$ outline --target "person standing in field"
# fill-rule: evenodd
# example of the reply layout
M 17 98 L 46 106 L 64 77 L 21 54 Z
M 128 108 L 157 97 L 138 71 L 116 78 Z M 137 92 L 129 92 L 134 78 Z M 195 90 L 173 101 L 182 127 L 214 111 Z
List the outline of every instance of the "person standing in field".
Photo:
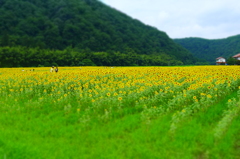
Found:
M 58 67 L 56 66 L 55 71 L 57 74 L 58 70 Z
M 54 67 L 53 65 L 50 69 L 50 72 L 54 72 Z

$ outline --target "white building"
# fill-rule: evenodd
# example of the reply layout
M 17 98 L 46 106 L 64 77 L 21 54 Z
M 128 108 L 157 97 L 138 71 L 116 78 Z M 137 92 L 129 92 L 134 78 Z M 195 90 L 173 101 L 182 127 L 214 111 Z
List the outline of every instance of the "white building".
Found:
M 240 53 L 238 54 L 233 56 L 233 58 L 237 59 L 235 60 L 240 60 Z
M 222 57 L 218 57 L 217 59 L 216 57 L 216 65 L 226 64 L 226 59 Z

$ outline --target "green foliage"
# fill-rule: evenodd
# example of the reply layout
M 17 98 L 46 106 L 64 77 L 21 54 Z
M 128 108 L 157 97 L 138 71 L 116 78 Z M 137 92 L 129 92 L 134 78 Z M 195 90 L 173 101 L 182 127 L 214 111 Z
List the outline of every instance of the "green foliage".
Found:
M 84 59 L 82 62 L 84 66 L 94 66 L 95 64 L 89 59 Z
M 195 38 L 190 38 L 178 39 L 174 39 L 174 41 L 190 51 L 191 52 L 192 52 L 194 56 L 207 60 L 211 64 L 215 64 L 216 62 L 216 58 L 220 57 L 220 56 L 225 58 L 227 59 L 231 57 L 240 52 L 240 35 L 236 35 L 236 36 L 229 37 L 224 39 L 208 40 L 209 39 Z M 231 65 L 233 61 L 231 59 L 230 61 Z
M 165 54 L 144 55 L 140 54 L 132 53 L 124 53 L 116 52 L 112 51 L 111 53 L 103 52 L 91 52 L 82 50 L 81 52 L 77 51 L 70 47 L 63 50 L 54 50 L 35 48 L 21 47 L 23 46 L 11 47 L 8 46 L 4 47 L 0 47 L 0 67 L 44 67 L 42 66 L 49 67 L 53 65 L 56 66 L 96 66 L 94 65 L 101 66 L 146 66 L 150 65 L 157 66 L 166 66 L 183 65 L 183 62 L 175 59 L 175 58 Z
M 52 0 L 2 0 L 0 3 L 0 19 L 1 23 L 0 30 L 0 46 L 7 46 L 11 47 L 22 46 L 29 48 L 34 48 L 56 50 L 64 50 L 69 47 L 73 48 L 75 50 L 82 50 L 78 52 L 84 52 L 87 50 L 91 52 L 109 52 L 119 52 L 129 54 L 128 57 L 131 58 L 126 65 L 141 65 L 129 61 L 133 60 L 136 54 L 147 55 L 157 54 L 160 56 L 166 55 L 171 56 L 173 60 L 180 61 L 181 64 L 193 64 L 197 61 L 190 52 L 179 45 L 177 45 L 169 38 L 165 32 L 160 31 L 155 28 L 145 25 L 139 21 L 128 16 L 96 0 L 64 0 L 60 1 Z M 101 62 L 100 57 L 94 62 L 98 65 L 110 65 L 112 59 L 107 59 L 105 54 Z M 74 62 L 69 62 L 68 65 L 74 65 L 79 64 Z M 119 60 L 117 65 L 121 65 L 121 60 Z M 162 62 L 156 61 L 152 63 L 160 63 Z M 125 57 L 121 57 L 121 59 L 126 59 Z M 113 57 L 116 55 L 110 55 Z
M 229 65 L 233 65 L 236 64 L 237 60 L 235 58 L 231 57 L 230 56 L 227 60 L 227 64 Z

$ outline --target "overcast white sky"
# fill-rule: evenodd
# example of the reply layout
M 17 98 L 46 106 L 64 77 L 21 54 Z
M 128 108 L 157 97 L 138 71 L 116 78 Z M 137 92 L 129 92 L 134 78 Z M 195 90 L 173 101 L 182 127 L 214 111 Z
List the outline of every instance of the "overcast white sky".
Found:
M 215 39 L 224 38 L 235 35 L 240 34 L 240 0 L 99 0 L 108 5 L 136 19 L 137 19 L 144 23 L 155 27 L 162 31 L 166 32 L 170 38 L 198 37 L 209 39 Z

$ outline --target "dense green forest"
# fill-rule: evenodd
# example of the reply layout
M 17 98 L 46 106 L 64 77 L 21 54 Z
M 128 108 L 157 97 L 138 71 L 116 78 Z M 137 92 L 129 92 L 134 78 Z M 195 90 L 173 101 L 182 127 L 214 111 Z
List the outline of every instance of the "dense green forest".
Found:
M 237 36 L 233 36 L 223 39 L 216 39 L 212 40 L 199 38 L 190 38 L 178 39 L 174 39 L 174 41 L 187 49 L 195 55 L 193 56 L 199 57 L 197 58 L 202 58 L 206 60 L 211 64 L 215 64 L 216 60 L 216 58 L 220 57 L 220 56 L 230 60 L 231 57 L 239 53 L 240 53 L 240 35 L 235 35 Z
M 77 65 L 83 63 L 85 58 L 97 65 L 156 65 L 170 65 L 172 60 L 176 64 L 193 64 L 198 61 L 188 50 L 177 44 L 164 32 L 160 31 L 153 27 L 145 25 L 139 21 L 130 17 L 123 13 L 106 5 L 99 1 L 95 0 L 4 0 L 0 0 L 0 28 L 1 66 L 35 66 L 51 63 L 56 63 L 60 65 Z M 31 56 L 23 52 L 23 50 L 27 52 L 31 52 Z M 115 56 L 122 60 L 116 62 Z M 133 63 L 128 61 L 134 57 Z M 30 57 L 32 62 L 26 62 Z M 19 59 L 16 61 L 11 61 L 11 59 Z M 61 59 L 63 55 L 64 54 L 65 59 Z M 106 63 L 103 58 L 108 59 Z M 68 52 L 69 48 L 73 52 Z M 100 58 L 104 61 L 99 62 Z M 145 60 L 150 62 L 141 62 Z M 70 59 L 76 59 L 71 61 Z
M 24 47 L 20 46 L 16 47 L 10 47 L 0 47 L 0 67 L 38 67 L 55 65 L 64 66 L 96 66 L 94 65 L 101 66 L 147 66 L 152 65 L 156 66 L 179 65 L 183 65 L 182 61 L 171 59 L 173 58 L 165 54 L 153 54 L 149 55 L 139 54 L 134 53 L 130 50 L 125 53 L 115 52 L 108 53 L 104 52 L 79 52 L 74 50 L 73 48 L 69 47 L 63 50 L 56 50 L 32 48 Z

